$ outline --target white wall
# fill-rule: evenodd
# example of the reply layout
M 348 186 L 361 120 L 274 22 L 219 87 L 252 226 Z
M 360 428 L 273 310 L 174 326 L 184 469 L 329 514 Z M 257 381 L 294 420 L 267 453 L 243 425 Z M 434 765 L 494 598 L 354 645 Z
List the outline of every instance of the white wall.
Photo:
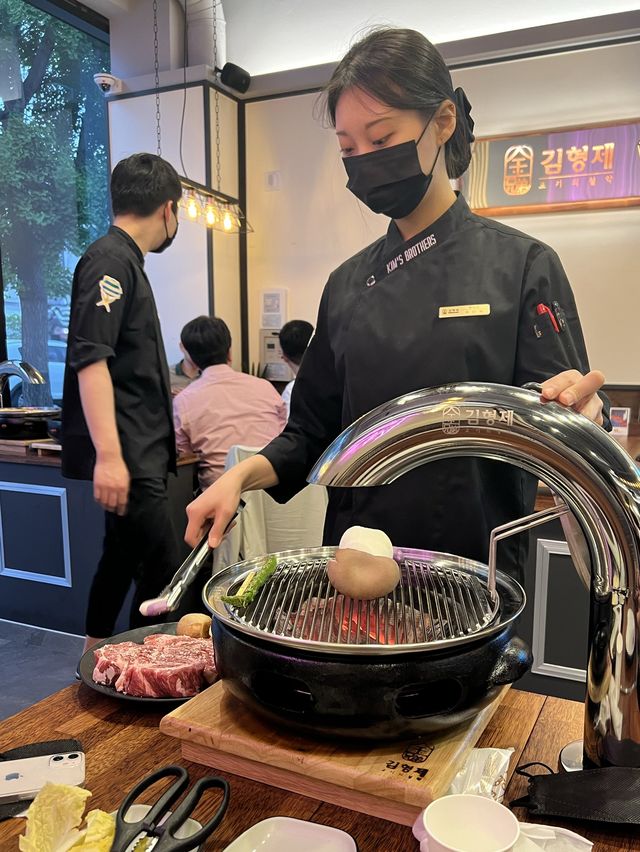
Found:
M 240 296 L 239 241 L 238 235 L 214 231 L 214 309 L 215 315 L 222 318 L 230 329 L 232 341 L 232 364 L 237 369 L 241 369 L 242 338 L 241 329 Z M 220 138 L 220 190 L 230 196 L 238 198 L 238 159 L 237 102 L 220 94 L 219 101 Z M 211 90 L 210 102 L 211 149 L 209 153 L 211 163 L 212 187 L 217 188 L 216 169 L 215 96 Z
M 238 196 L 238 159 L 237 102 L 222 94 L 218 95 L 218 104 L 220 128 L 220 187 L 217 186 L 216 149 L 216 132 L 215 128 L 216 120 L 216 100 L 214 91 L 210 91 L 210 132 L 211 138 L 210 161 L 212 180 L 212 186 L 219 189 L 224 193 L 235 198 Z
M 260 316 L 260 294 L 263 289 L 284 288 L 288 290 L 288 319 L 305 319 L 315 324 L 319 298 L 328 274 L 341 262 L 385 232 L 388 220 L 373 214 L 356 200 L 345 188 L 347 178 L 333 131 L 322 127 L 312 116 L 318 95 L 308 94 L 247 104 L 247 215 L 256 232 L 248 236 L 250 360 L 256 362 L 260 359 L 258 335 Z M 270 171 L 280 171 L 281 190 L 268 191 L 265 176 Z
M 115 11 L 110 16 L 110 45 L 111 73 L 122 79 L 139 76 L 153 72 L 154 59 L 153 5 L 151 0 L 131 0 L 126 9 L 121 12 Z M 159 70 L 164 71 L 181 67 L 183 63 L 184 12 L 178 0 L 158 0 L 158 42 Z M 118 0 L 109 0 L 111 5 L 115 5 Z
M 207 262 L 207 243 L 210 233 L 202 223 L 192 221 L 181 211 L 179 234 L 171 248 L 161 255 L 147 254 L 145 265 L 155 296 L 169 363 L 180 361 L 179 336 L 184 324 L 198 315 L 209 313 L 209 280 Z M 216 164 L 215 148 L 214 97 L 210 95 L 211 115 L 205 114 L 204 87 L 196 86 L 187 90 L 182 153 L 185 169 L 182 168 L 179 146 L 183 91 L 179 90 L 161 93 L 160 106 L 163 156 L 173 164 L 178 173 L 205 185 L 205 162 L 210 157 L 215 186 Z M 109 102 L 110 153 L 112 166 L 120 159 L 138 151 L 156 151 L 155 94 L 148 94 Z M 241 361 L 241 342 L 238 243 L 237 236 L 214 232 L 214 309 L 229 325 L 234 343 L 234 366 L 239 368 Z M 237 104 L 221 93 L 220 98 L 221 179 L 220 188 L 226 194 L 236 196 L 238 189 L 237 124 Z M 205 124 L 211 120 L 210 134 L 212 142 L 211 151 L 205 151 Z
M 148 254 L 145 259 L 145 268 L 150 280 L 156 301 L 168 360 L 170 364 L 180 360 L 179 333 L 184 324 L 197 315 L 209 313 L 209 284 L 207 272 L 207 259 L 206 230 L 201 224 L 191 222 L 182 214 L 180 218 L 179 233 L 172 247 L 160 255 Z M 143 96 L 109 102 L 109 123 L 111 160 L 112 168 L 121 158 L 140 151 L 156 152 L 155 117 L 155 95 Z M 204 182 L 204 97 L 202 87 L 187 89 L 187 103 L 185 113 L 185 132 L 183 140 L 183 158 L 189 177 L 199 182 Z M 179 151 L 179 130 L 183 93 L 179 91 L 161 93 L 160 105 L 162 136 L 162 155 L 182 174 Z
M 312 116 L 317 95 L 302 95 L 247 104 L 247 214 L 256 232 L 248 237 L 250 358 L 258 361 L 259 291 L 274 286 L 289 288 L 289 319 L 302 318 L 314 322 L 321 291 L 330 270 L 385 232 L 387 220 L 369 213 L 345 188 L 346 178 L 333 132 L 322 127 Z M 465 87 L 471 102 L 478 136 L 592 123 L 640 116 L 640 45 L 632 44 L 503 63 L 455 72 L 454 83 Z M 640 253 L 637 248 L 640 231 L 640 207 L 615 210 L 504 217 L 503 222 L 539 237 L 556 249 L 569 274 L 580 310 L 592 364 L 604 370 L 610 383 L 640 383 L 640 362 L 634 340 L 640 308 Z M 265 172 L 281 171 L 281 191 L 269 192 L 265 185 Z

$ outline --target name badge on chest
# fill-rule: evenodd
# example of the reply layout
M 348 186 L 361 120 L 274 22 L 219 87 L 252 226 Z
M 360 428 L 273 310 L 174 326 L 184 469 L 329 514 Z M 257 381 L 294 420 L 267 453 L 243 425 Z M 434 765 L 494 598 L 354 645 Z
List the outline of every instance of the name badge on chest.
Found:
M 468 304 L 470 305 L 443 306 L 439 308 L 439 319 L 458 317 L 489 316 L 491 311 L 490 304 Z

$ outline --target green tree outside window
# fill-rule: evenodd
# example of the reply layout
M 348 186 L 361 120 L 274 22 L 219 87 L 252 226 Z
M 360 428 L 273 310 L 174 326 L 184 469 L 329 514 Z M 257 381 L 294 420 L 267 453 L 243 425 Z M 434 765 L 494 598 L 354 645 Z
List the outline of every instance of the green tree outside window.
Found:
M 0 246 L 4 284 L 8 342 L 20 340 L 19 357 L 35 366 L 51 380 L 47 387 L 31 386 L 23 388 L 22 400 L 28 404 L 50 404 L 51 394 L 60 397 L 61 360 L 74 264 L 89 244 L 103 234 L 109 225 L 106 111 L 104 100 L 92 81 L 94 73 L 109 70 L 109 45 L 21 0 L 0 0 Z M 17 294 L 19 301 L 19 314 L 7 308 Z M 16 357 L 9 346 L 9 357 Z

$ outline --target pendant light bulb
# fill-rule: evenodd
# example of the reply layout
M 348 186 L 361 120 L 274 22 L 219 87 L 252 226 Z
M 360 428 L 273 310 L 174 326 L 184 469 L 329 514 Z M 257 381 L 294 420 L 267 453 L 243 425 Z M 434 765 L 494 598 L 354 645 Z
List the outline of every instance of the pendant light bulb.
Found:
M 181 176 L 181 184 L 184 191 L 180 204 L 184 211 L 184 217 L 192 222 L 198 222 L 203 226 L 228 234 L 251 233 L 253 230 L 247 221 L 236 199 L 225 195 L 218 190 L 194 182 Z
M 190 218 L 195 220 L 198 217 L 199 211 L 198 205 L 194 197 L 191 197 L 187 204 L 187 213 Z

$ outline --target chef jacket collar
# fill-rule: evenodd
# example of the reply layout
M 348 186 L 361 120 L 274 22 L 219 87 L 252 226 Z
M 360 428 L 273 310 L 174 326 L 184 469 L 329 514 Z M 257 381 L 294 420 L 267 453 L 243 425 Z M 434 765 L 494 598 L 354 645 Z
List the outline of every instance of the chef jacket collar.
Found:
M 391 220 L 387 233 L 385 244 L 385 251 L 393 250 L 407 242 L 419 241 L 422 236 L 437 228 L 441 242 L 457 231 L 464 219 L 468 217 L 470 211 L 466 201 L 460 193 L 456 192 L 456 199 L 446 212 L 421 232 L 408 240 L 404 240 L 395 221 Z
M 140 248 L 133 238 L 126 232 L 122 229 L 114 225 L 109 228 L 109 233 L 123 239 L 135 253 L 141 265 L 144 265 L 144 256 Z

